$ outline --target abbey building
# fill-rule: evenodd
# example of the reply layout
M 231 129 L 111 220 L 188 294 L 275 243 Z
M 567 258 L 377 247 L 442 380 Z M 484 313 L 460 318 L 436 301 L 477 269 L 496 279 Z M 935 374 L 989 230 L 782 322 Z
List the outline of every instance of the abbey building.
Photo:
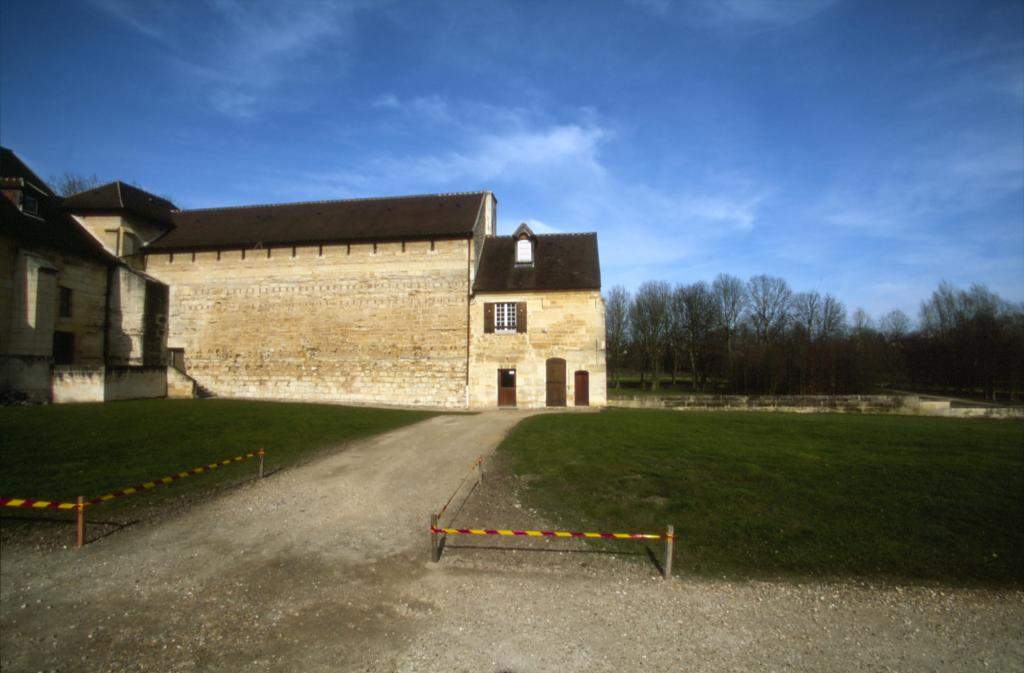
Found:
M 130 185 L 114 182 L 61 200 L 9 150 L 3 150 L 0 174 L 4 196 L 0 208 L 0 393 L 53 401 L 194 395 L 453 408 L 605 405 L 604 317 L 596 233 L 537 235 L 524 224 L 511 236 L 495 235 L 497 200 L 491 191 L 187 210 Z

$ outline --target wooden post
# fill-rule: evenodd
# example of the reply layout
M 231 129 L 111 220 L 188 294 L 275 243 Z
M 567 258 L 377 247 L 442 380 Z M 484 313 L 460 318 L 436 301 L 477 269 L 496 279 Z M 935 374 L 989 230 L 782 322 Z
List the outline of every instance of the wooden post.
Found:
M 438 534 L 433 530 L 437 527 L 438 519 L 437 514 L 431 514 L 429 519 L 430 533 L 430 560 L 435 563 L 439 561 L 439 555 Z
M 264 458 L 265 452 L 263 448 L 260 448 L 257 453 L 258 459 L 258 478 L 261 479 L 264 477 Z
M 84 500 L 84 496 L 78 496 L 76 509 L 77 513 L 77 523 L 76 546 L 77 548 L 81 548 L 84 544 L 85 537 Z
M 667 528 L 665 551 L 664 573 L 664 577 L 666 580 L 671 579 L 672 569 L 674 534 L 674 526 L 670 524 Z

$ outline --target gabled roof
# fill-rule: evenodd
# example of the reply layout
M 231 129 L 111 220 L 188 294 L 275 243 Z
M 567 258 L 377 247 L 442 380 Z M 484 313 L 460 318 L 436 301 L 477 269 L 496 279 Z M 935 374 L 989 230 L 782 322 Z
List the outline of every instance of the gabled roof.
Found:
M 480 262 L 473 287 L 474 292 L 503 292 L 508 291 L 600 289 L 600 269 L 596 233 L 535 235 L 534 260 L 532 265 L 516 265 L 515 260 L 515 248 L 516 238 L 512 236 L 494 236 L 485 238 Z
M 38 211 L 35 216 L 25 213 L 4 197 L 0 197 L 0 232 L 11 236 L 21 244 L 35 245 L 50 248 L 108 265 L 118 263 L 117 258 L 107 253 L 99 242 L 81 228 L 63 209 L 60 197 L 55 196 L 50 188 L 43 182 L 10 149 L 0 148 L 0 181 L 6 186 L 20 185 L 27 182 L 42 190 L 43 194 L 38 200 Z
M 6 186 L 22 186 L 27 182 L 47 196 L 53 196 L 55 192 L 37 175 L 11 150 L 0 146 L 0 181 Z
M 126 183 L 116 181 L 67 197 L 64 201 L 66 207 L 74 213 L 97 212 L 127 212 L 157 223 L 168 225 L 172 224 L 171 213 L 176 210 L 176 206 L 167 200 Z
M 486 192 L 461 193 L 276 204 L 179 211 L 172 213 L 174 229 L 147 246 L 147 250 L 162 251 L 297 244 L 426 238 L 464 238 L 472 235 Z

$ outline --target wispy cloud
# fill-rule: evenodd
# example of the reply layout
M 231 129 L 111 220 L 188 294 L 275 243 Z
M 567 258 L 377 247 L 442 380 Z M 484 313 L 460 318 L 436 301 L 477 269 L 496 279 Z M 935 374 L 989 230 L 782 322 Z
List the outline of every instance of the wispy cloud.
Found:
M 254 116 L 289 79 L 315 77 L 326 72 L 336 74 L 346 66 L 352 34 L 353 3 L 322 0 L 306 0 L 284 3 L 267 0 L 211 0 L 203 4 L 161 2 L 157 0 L 91 0 L 97 5 L 147 38 L 159 41 L 167 50 L 168 66 L 178 70 L 183 80 L 198 86 L 206 100 L 213 108 L 231 117 L 245 118 Z
M 837 0 L 706 0 L 688 1 L 666 0 L 630 0 L 630 4 L 642 9 L 662 16 L 677 12 L 684 18 L 702 23 L 723 27 L 744 26 L 787 26 L 809 19 L 836 3 Z

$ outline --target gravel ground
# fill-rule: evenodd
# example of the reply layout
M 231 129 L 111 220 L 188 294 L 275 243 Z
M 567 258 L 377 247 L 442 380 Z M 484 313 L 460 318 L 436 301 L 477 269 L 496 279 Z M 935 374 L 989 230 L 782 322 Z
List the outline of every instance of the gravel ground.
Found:
M 0 667 L 5 671 L 502 671 L 731 670 L 898 671 L 1024 670 L 1024 592 L 925 588 L 843 583 L 738 582 L 688 579 L 661 580 L 642 547 L 629 542 L 631 553 L 605 554 L 579 543 L 495 538 L 449 538 L 440 564 L 429 563 L 425 526 L 429 512 L 444 502 L 475 456 L 489 453 L 524 413 L 493 412 L 440 417 L 353 444 L 312 463 L 237 488 L 169 516 L 146 520 L 95 541 L 81 551 L 53 549 L 5 534 L 0 564 Z M 516 502 L 515 483 L 489 470 L 454 523 L 540 527 L 548 522 Z

